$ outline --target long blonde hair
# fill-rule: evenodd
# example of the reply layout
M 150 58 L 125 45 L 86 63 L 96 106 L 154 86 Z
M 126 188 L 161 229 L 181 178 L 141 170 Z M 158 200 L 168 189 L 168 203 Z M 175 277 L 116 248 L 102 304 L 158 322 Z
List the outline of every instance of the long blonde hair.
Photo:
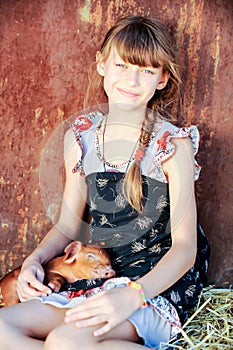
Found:
M 144 67 L 149 66 L 158 67 L 162 66 L 164 72 L 169 72 L 169 79 L 166 87 L 161 90 L 156 90 L 152 98 L 148 103 L 148 107 L 154 113 L 146 113 L 144 121 L 142 125 L 139 141 L 139 149 L 143 155 L 148 146 L 157 116 L 163 117 L 167 117 L 167 110 L 171 103 L 175 100 L 179 93 L 180 77 L 177 61 L 177 56 L 175 48 L 169 32 L 160 22 L 160 21 L 141 16 L 128 16 L 118 20 L 112 28 L 107 33 L 100 49 L 101 59 L 105 62 L 109 55 L 111 48 L 115 47 L 120 57 L 126 62 Z M 142 177 L 140 168 L 141 158 L 137 157 L 125 175 L 123 186 L 123 192 L 130 205 L 139 212 L 142 210 L 142 200 L 143 196 L 142 189 Z M 85 100 L 86 105 L 90 96 L 95 96 L 97 104 L 104 102 L 103 77 L 99 75 L 95 69 L 88 88 Z

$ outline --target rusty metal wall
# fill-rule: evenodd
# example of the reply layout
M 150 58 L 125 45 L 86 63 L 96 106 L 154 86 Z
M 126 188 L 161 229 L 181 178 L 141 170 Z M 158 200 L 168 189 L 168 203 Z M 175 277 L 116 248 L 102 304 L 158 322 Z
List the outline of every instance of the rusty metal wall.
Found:
M 212 257 L 209 274 L 210 281 L 223 286 L 233 281 L 232 258 L 232 128 L 232 63 L 233 1 L 227 0 L 108 0 L 0 0 L 0 34 L 1 38 L 0 61 L 0 89 L 1 93 L 0 106 L 1 149 L 0 186 L 1 190 L 0 215 L 0 275 L 17 266 L 29 254 L 52 225 L 41 197 L 39 175 L 43 153 L 56 128 L 72 114 L 82 108 L 82 103 L 87 83 L 87 66 L 95 60 L 95 52 L 101 42 L 103 33 L 113 24 L 118 17 L 128 14 L 142 14 L 160 18 L 163 22 L 169 26 L 176 37 L 180 48 L 184 96 L 184 108 L 182 120 L 185 124 L 197 124 L 201 133 L 201 141 L 198 159 L 203 167 L 201 177 L 197 184 L 197 197 L 200 220 L 209 238 L 212 248 Z M 49 176 L 53 176 L 57 169 L 52 168 Z

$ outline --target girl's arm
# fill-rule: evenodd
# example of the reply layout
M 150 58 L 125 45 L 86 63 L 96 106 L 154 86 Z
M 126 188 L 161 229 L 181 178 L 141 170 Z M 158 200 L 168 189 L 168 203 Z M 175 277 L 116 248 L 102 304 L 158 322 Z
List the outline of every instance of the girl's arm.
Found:
M 32 254 L 31 256 L 36 257 L 43 264 L 55 256 L 62 253 L 66 245 L 72 240 L 77 239 L 82 221 L 87 199 L 87 187 L 85 181 L 85 177 L 80 175 L 79 173 L 72 173 L 72 169 L 76 163 L 81 151 L 74 137 L 73 133 L 70 129 L 66 134 L 64 140 L 64 159 L 66 179 L 59 219 L 55 225 L 48 233 Z
M 159 262 L 153 270 L 138 280 L 143 286 L 146 296 L 150 298 L 159 294 L 167 289 L 186 273 L 193 265 L 195 261 L 197 240 L 196 226 L 196 208 L 194 188 L 194 169 L 193 148 L 190 139 L 175 139 L 173 141 L 176 147 L 175 155 L 163 164 L 164 173 L 168 176 L 169 180 L 170 211 L 172 244 L 171 248 Z
M 72 173 L 72 169 L 76 163 L 81 150 L 76 142 L 71 129 L 65 134 L 64 145 L 64 156 L 66 175 L 66 179 L 59 219 L 57 223 L 47 234 L 38 246 L 29 256 L 24 262 L 18 280 L 18 293 L 21 301 L 22 301 L 33 295 L 36 296 L 45 295 L 51 292 L 49 288 L 43 285 L 44 273 L 42 266 L 45 263 L 55 256 L 59 255 L 63 252 L 66 245 L 72 240 L 77 239 L 83 216 L 86 205 L 87 193 L 85 178 L 78 173 Z

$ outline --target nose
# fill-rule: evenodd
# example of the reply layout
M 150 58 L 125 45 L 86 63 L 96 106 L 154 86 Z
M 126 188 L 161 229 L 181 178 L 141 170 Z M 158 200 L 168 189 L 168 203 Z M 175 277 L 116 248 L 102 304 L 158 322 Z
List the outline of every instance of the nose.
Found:
M 127 71 L 127 78 L 126 76 L 128 84 L 131 87 L 138 86 L 139 84 L 139 73 L 137 69 L 130 67 L 129 67 Z

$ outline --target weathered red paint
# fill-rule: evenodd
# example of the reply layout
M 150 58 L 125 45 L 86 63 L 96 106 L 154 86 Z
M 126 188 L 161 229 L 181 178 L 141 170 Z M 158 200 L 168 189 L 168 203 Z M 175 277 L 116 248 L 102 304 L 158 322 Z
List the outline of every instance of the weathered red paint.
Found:
M 1 66 L 0 88 L 1 94 L 0 106 L 1 150 L 1 165 L 0 186 L 1 190 L 0 259 L 0 275 L 4 274 L 10 269 L 20 264 L 25 256 L 29 254 L 52 225 L 48 217 L 41 198 L 39 182 L 40 160 L 54 130 L 73 113 L 82 109 L 82 103 L 87 83 L 88 65 L 95 61 L 95 53 L 99 46 L 104 32 L 113 24 L 118 17 L 128 14 L 140 14 L 158 17 L 169 26 L 177 39 L 180 49 L 184 96 L 183 115 L 177 105 L 177 114 L 182 124 L 197 124 L 201 134 L 200 152 L 198 158 L 203 168 L 200 180 L 197 184 L 197 196 L 200 220 L 209 238 L 212 248 L 212 257 L 209 275 L 211 281 L 219 285 L 233 282 L 231 238 L 232 228 L 232 101 L 232 16 L 233 8 L 231 0 L 214 0 L 210 1 L 198 0 L 153 0 L 99 1 L 69 0 L 9 0 L 0 2 Z M 54 185 L 49 194 L 53 201 L 48 209 L 51 217 L 55 219 L 59 205 L 60 193 Z M 48 175 L 53 177 L 56 172 L 56 165 L 51 165 L 45 155 L 44 166 L 47 165 Z

